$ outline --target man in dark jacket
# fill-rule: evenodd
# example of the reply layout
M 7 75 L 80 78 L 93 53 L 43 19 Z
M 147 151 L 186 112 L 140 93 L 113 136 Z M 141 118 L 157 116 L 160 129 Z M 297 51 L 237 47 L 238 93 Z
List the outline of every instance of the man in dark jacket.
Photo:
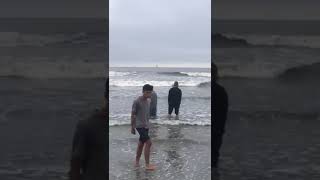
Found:
M 101 109 L 96 110 L 89 118 L 79 121 L 76 127 L 73 139 L 71 157 L 69 176 L 70 176 L 70 180 L 104 180 L 108 178 L 108 142 L 107 138 L 108 118 L 108 100 L 107 95 L 108 79 L 106 82 L 105 92 L 104 105 Z
M 217 67 L 213 62 L 212 64 L 212 75 L 213 73 L 212 82 L 213 80 L 212 89 L 213 96 L 212 98 L 212 102 L 213 124 L 212 122 L 213 130 L 213 134 L 212 139 L 213 143 L 212 148 L 213 158 L 212 163 L 214 168 L 218 168 L 219 152 L 220 148 L 222 144 L 223 136 L 225 129 L 225 125 L 227 117 L 228 107 L 228 96 L 225 90 L 222 86 L 217 83 L 218 75 L 218 71 Z
M 182 92 L 178 87 L 179 85 L 177 81 L 175 81 L 173 87 L 169 90 L 168 101 L 168 106 L 169 104 L 168 110 L 168 114 L 170 118 L 173 109 L 175 109 L 175 113 L 177 118 L 179 114 L 180 103 L 181 105 Z

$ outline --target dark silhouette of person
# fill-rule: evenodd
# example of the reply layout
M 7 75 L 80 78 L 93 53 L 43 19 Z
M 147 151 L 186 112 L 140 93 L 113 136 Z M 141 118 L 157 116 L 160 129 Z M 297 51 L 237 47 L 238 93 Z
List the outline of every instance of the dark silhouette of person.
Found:
M 218 166 L 219 157 L 220 153 L 219 153 L 221 146 L 223 142 L 223 135 L 225 131 L 225 126 L 227 118 L 228 106 L 228 96 L 226 90 L 221 85 L 217 83 L 218 77 L 218 71 L 217 67 L 213 62 L 212 64 L 212 75 L 213 73 L 212 82 L 213 80 L 212 89 L 213 96 L 212 99 L 212 108 L 213 120 L 212 127 L 213 125 L 212 140 L 213 143 L 212 148 L 212 154 L 213 152 L 212 160 L 212 164 L 214 168 L 217 168 Z
M 103 107 L 94 111 L 88 119 L 80 120 L 77 124 L 73 139 L 70 166 L 69 176 L 70 180 L 104 180 L 108 178 L 108 142 L 107 138 L 108 136 L 107 132 L 108 124 L 108 95 L 107 91 L 109 82 L 108 83 L 108 78 L 105 84 L 104 103 Z
M 177 118 L 179 114 L 180 103 L 181 105 L 182 92 L 178 87 L 179 85 L 177 81 L 175 81 L 173 87 L 169 90 L 168 101 L 168 116 L 170 117 L 172 113 L 173 109 L 175 109 L 175 112 Z

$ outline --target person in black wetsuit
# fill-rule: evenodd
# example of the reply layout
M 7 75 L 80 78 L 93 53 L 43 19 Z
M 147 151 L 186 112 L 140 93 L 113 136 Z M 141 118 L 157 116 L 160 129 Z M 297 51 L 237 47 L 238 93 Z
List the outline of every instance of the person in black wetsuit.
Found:
M 212 142 L 213 140 L 212 151 L 213 154 L 212 159 L 212 164 L 214 168 L 218 168 L 219 155 L 220 155 L 219 151 L 221 147 L 223 140 L 223 135 L 225 131 L 225 126 L 227 118 L 228 106 L 228 96 L 226 90 L 221 85 L 217 83 L 218 77 L 218 71 L 217 67 L 213 62 L 212 65 L 212 72 L 213 76 L 212 81 L 213 81 L 212 88 L 213 97 L 212 98 L 212 105 L 213 121 L 212 125 L 213 127 L 213 131 Z
M 171 117 L 171 112 L 172 114 L 173 109 L 175 109 L 175 112 L 177 118 L 179 114 L 180 103 L 181 105 L 182 92 L 178 87 L 179 85 L 177 81 L 175 81 L 173 87 L 169 90 L 168 101 L 168 116 Z

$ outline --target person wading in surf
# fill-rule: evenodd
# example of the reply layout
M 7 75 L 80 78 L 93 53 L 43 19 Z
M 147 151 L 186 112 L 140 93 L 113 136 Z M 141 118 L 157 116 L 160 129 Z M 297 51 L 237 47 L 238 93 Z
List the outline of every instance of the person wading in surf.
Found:
M 169 119 L 174 108 L 175 109 L 176 119 L 180 118 L 179 117 L 179 110 L 181 102 L 182 95 L 182 91 L 179 88 L 179 86 L 178 81 L 175 81 L 172 88 L 169 90 L 168 99 L 168 115 Z
M 151 94 L 153 90 L 153 86 L 152 86 L 148 84 L 144 84 L 142 93 L 143 92 L 142 96 L 140 96 L 133 102 L 131 116 L 131 132 L 132 134 L 136 134 L 136 130 L 137 130 L 140 136 L 137 149 L 136 156 L 135 166 L 138 167 L 140 159 L 143 149 L 144 147 L 145 165 L 146 170 L 155 170 L 155 166 L 150 164 L 150 151 L 152 143 L 149 134 L 150 122 L 149 124 L 150 112 L 150 101 Z

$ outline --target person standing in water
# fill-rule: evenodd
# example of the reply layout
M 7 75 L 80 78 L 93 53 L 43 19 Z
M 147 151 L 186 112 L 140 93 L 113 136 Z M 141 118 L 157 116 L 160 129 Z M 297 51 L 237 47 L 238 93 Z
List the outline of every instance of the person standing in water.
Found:
M 212 161 L 214 169 L 218 167 L 219 158 L 220 154 L 219 151 L 221 147 L 223 140 L 223 135 L 225 131 L 225 126 L 227 118 L 228 106 L 228 97 L 227 93 L 223 87 L 217 83 L 218 77 L 218 71 L 217 67 L 213 62 L 212 65 L 212 71 L 213 75 L 212 82 L 213 80 L 212 88 L 212 92 L 213 94 L 212 99 L 212 104 L 213 112 L 212 110 L 213 118 L 213 131 L 212 142 L 213 142 L 212 147 L 213 159 Z
M 181 104 L 182 92 L 179 88 L 178 85 L 179 87 L 178 81 L 175 81 L 173 87 L 169 90 L 168 101 L 168 115 L 170 118 L 173 111 L 174 108 L 175 110 L 176 118 L 178 119 L 180 104 Z
M 152 91 L 151 97 L 150 110 L 150 118 L 152 119 L 156 118 L 157 114 L 157 95 L 155 91 Z
M 132 134 L 136 134 L 136 130 L 137 130 L 140 136 L 137 149 L 136 155 L 136 159 L 135 164 L 138 168 L 140 159 L 143 149 L 144 147 L 145 165 L 146 170 L 155 170 L 155 166 L 150 164 L 150 151 L 152 143 L 149 134 L 150 122 L 149 124 L 150 108 L 150 98 L 154 87 L 148 84 L 144 84 L 142 93 L 143 92 L 142 96 L 140 96 L 134 101 L 132 106 L 131 121 L 131 132 Z

